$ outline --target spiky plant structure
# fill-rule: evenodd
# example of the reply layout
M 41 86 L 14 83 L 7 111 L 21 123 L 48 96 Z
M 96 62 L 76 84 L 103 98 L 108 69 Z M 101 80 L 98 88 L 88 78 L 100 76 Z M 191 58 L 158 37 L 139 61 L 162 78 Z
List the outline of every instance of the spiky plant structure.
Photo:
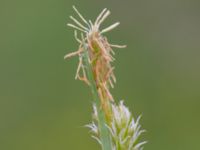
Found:
M 125 45 L 119 45 L 111 44 L 103 34 L 112 30 L 117 27 L 121 23 L 117 22 L 102 30 L 100 30 L 100 26 L 110 14 L 110 11 L 105 8 L 99 15 L 93 24 L 92 20 L 87 21 L 79 11 L 73 6 L 74 10 L 80 19 L 82 21 L 79 21 L 72 16 L 69 17 L 75 24 L 67 24 L 74 29 L 74 36 L 76 40 L 79 44 L 79 47 L 77 51 L 66 55 L 65 58 L 67 58 L 78 55 L 79 57 L 79 62 L 75 78 L 83 81 L 90 86 L 95 99 L 96 99 L 93 108 L 94 109 L 93 116 L 93 122 L 86 126 L 91 129 L 92 137 L 96 139 L 101 145 L 103 150 L 142 150 L 142 145 L 147 142 L 141 142 L 138 140 L 140 136 L 144 131 L 140 129 L 139 118 L 135 120 L 132 115 L 128 108 L 120 101 L 119 105 L 115 104 L 114 99 L 110 91 L 110 88 L 113 88 L 116 80 L 113 70 L 115 70 L 111 63 L 115 60 L 113 56 L 115 53 L 112 48 L 125 48 Z

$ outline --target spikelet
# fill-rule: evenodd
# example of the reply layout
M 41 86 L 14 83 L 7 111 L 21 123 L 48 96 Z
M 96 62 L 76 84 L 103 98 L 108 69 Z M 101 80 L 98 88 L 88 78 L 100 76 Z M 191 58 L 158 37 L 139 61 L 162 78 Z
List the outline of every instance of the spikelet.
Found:
M 112 150 L 142 150 L 143 146 L 146 142 L 147 141 L 141 142 L 138 141 L 138 140 L 143 132 L 145 132 L 145 130 L 141 130 L 141 125 L 139 124 L 140 116 L 135 120 L 132 115 L 128 108 L 123 104 L 123 101 L 120 101 L 119 105 L 112 104 L 112 120 L 107 125 L 107 129 L 108 127 L 112 140 Z M 100 145 L 101 143 L 101 141 L 99 137 L 99 133 L 98 121 L 97 117 L 98 115 L 97 110 L 95 104 L 93 107 L 93 119 L 94 121 L 90 124 L 86 126 L 89 127 L 92 133 L 92 137 L 96 140 L 97 140 Z

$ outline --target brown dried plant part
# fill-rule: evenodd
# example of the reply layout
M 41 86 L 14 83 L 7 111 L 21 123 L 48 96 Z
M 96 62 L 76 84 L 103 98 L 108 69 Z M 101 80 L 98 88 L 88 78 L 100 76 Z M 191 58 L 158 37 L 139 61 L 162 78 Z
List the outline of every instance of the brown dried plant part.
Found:
M 80 22 L 72 16 L 70 16 L 70 19 L 76 24 L 66 24 L 74 29 L 75 29 L 74 34 L 74 36 L 76 40 L 79 44 L 79 49 L 75 52 L 70 53 L 65 56 L 65 59 L 74 56 L 78 55 L 79 57 L 79 62 L 75 78 L 83 81 L 89 85 L 89 82 L 85 72 L 86 72 L 85 67 L 82 60 L 82 54 L 84 50 L 84 43 L 87 47 L 87 50 L 89 54 L 89 61 L 91 65 L 92 70 L 94 79 L 96 83 L 96 87 L 98 91 L 99 95 L 101 99 L 101 103 L 104 110 L 108 110 L 108 105 L 109 101 L 114 101 L 113 97 L 109 90 L 110 87 L 114 88 L 114 83 L 117 81 L 113 72 L 114 68 L 112 67 L 111 63 L 115 60 L 113 56 L 115 54 L 112 48 L 123 48 L 127 47 L 124 45 L 120 45 L 110 44 L 107 39 L 103 34 L 112 30 L 120 24 L 121 23 L 117 22 L 104 29 L 100 31 L 99 27 L 110 14 L 110 11 L 105 8 L 99 15 L 93 24 L 90 20 L 86 22 L 86 20 L 77 9 L 73 6 L 73 8 L 76 13 L 81 20 L 81 22 Z M 84 34 L 84 41 L 79 39 L 78 36 L 77 31 L 80 31 L 83 36 Z

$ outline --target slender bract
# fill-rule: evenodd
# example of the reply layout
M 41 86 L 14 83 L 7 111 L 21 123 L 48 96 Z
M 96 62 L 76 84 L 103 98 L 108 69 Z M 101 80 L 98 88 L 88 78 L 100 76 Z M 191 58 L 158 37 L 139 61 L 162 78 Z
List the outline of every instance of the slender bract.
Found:
M 84 42 L 84 50 L 85 50 L 83 54 L 83 62 L 86 66 L 86 71 L 88 78 L 88 79 L 90 82 L 90 86 L 94 100 L 98 107 L 96 110 L 97 112 L 97 116 L 96 116 L 99 128 L 98 130 L 99 130 L 98 136 L 100 137 L 99 143 L 101 144 L 103 150 L 112 150 L 111 145 L 111 141 L 109 133 L 105 122 L 106 122 L 105 117 L 103 110 L 100 109 L 100 100 L 97 89 L 96 88 L 96 84 L 93 75 L 91 66 L 89 62 L 89 55 L 87 49 L 87 47 Z
M 110 14 L 110 11 L 105 8 L 98 16 L 93 24 L 91 20 L 87 21 L 79 11 L 73 6 L 74 10 L 79 17 L 81 22 L 72 16 L 69 17 L 75 24 L 67 24 L 74 29 L 74 36 L 77 42 L 79 43 L 79 47 L 77 51 L 66 55 L 65 58 L 67 58 L 78 55 L 79 57 L 79 62 L 75 78 L 84 81 L 91 89 L 94 101 L 93 123 L 87 125 L 91 130 L 93 134 L 92 137 L 98 141 L 101 146 L 103 150 L 142 150 L 142 145 L 147 142 L 139 142 L 139 138 L 141 134 L 145 131 L 140 129 L 139 118 L 135 120 L 127 107 L 124 105 L 122 101 L 117 106 L 110 91 L 110 88 L 113 88 L 116 80 L 113 70 L 115 70 L 111 63 L 115 60 L 113 56 L 115 53 L 112 48 L 124 48 L 127 46 L 123 45 L 110 44 L 107 39 L 103 34 L 112 30 L 118 26 L 120 22 L 117 22 L 104 29 L 100 31 L 99 28 L 100 26 Z

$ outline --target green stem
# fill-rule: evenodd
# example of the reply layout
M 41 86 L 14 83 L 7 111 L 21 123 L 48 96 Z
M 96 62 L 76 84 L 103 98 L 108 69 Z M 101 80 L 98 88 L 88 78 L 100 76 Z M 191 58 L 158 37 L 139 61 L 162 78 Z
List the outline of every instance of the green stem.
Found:
M 89 83 L 90 81 L 90 86 L 92 93 L 94 99 L 97 106 L 98 119 L 98 123 L 100 134 L 100 139 L 102 143 L 102 150 L 112 150 L 111 144 L 111 140 L 110 136 L 109 131 L 106 126 L 105 114 L 101 108 L 100 110 L 101 105 L 100 98 L 97 89 L 95 80 L 93 75 L 91 66 L 89 62 L 89 55 L 86 46 L 84 42 L 84 50 L 85 48 L 83 55 L 83 59 L 84 63 L 86 66 L 86 72 L 88 77 Z

